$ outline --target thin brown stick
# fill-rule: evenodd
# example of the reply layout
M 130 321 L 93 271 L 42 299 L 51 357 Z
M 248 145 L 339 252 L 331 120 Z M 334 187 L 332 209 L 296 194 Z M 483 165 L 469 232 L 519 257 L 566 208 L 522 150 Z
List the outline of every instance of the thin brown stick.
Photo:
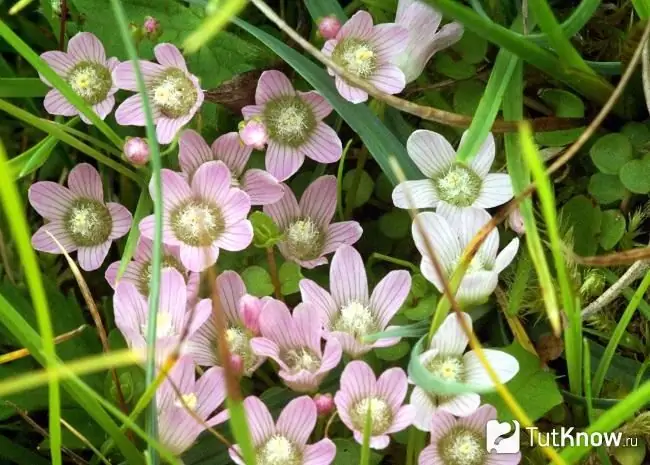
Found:
M 93 451 L 94 454 L 98 456 L 101 461 L 107 465 L 112 465 L 90 441 L 80 432 L 69 423 L 65 419 L 61 418 L 61 424 L 65 427 L 76 437 L 89 449 Z
M 67 0 L 61 0 L 60 22 L 59 41 L 59 50 L 63 51 L 65 47 L 65 42 L 66 28 L 69 10 L 67 4 Z
M 0 356 L 0 365 L 26 357 L 32 353 L 27 349 L 23 348 L 23 349 L 16 350 Z M 54 343 L 57 344 L 67 341 L 75 337 L 85 330 L 89 326 L 85 324 L 71 331 L 65 333 L 58 336 L 54 339 Z
M 267 260 L 269 267 L 269 271 L 274 289 L 274 294 L 276 299 L 283 301 L 283 299 L 277 264 L 275 257 L 274 247 L 267 247 L 266 250 Z
M 640 261 L 644 261 L 650 259 L 650 247 L 643 247 L 598 256 L 583 257 L 572 253 L 571 260 L 582 265 L 596 267 L 606 267 L 628 265 Z
M 381 92 L 374 85 L 359 77 L 350 73 L 335 63 L 289 26 L 267 5 L 261 0 L 251 0 L 254 5 L 270 20 L 274 23 L 293 40 L 319 61 L 339 75 L 355 87 L 362 89 L 375 98 L 384 102 L 402 111 L 419 117 L 423 119 L 436 122 L 455 127 L 464 128 L 469 127 L 472 121 L 471 117 L 417 104 L 401 98 Z M 541 117 L 529 121 L 534 130 L 538 132 L 575 128 L 582 126 L 586 123 L 584 118 Z M 513 132 L 518 130 L 517 122 L 496 120 L 491 128 L 493 132 Z

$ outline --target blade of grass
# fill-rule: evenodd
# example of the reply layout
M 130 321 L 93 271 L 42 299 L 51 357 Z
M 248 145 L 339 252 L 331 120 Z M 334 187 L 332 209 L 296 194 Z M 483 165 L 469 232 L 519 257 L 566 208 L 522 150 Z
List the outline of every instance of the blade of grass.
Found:
M 520 127 L 520 146 L 523 157 L 531 172 L 536 183 L 543 216 L 546 224 L 546 230 L 550 243 L 550 247 L 555 264 L 555 269 L 562 299 L 563 308 L 568 320 L 568 327 L 565 333 L 565 349 L 569 375 L 569 383 L 573 393 L 579 395 L 582 391 L 582 357 L 581 353 L 582 345 L 582 321 L 580 315 L 580 308 L 566 264 L 563 253 L 563 245 L 560 236 L 556 210 L 556 204 L 550 178 L 546 171 L 541 157 L 534 142 L 530 127 L 523 122 Z
M 78 94 L 73 91 L 69 84 L 52 69 L 36 52 L 16 34 L 11 30 L 7 24 L 0 20 L 0 34 L 19 54 L 66 98 L 70 104 L 74 106 L 96 126 L 118 149 L 122 149 L 124 142 L 92 109 Z
M 247 4 L 247 0 L 228 0 L 221 1 L 213 13 L 206 17 L 202 23 L 184 40 L 183 45 L 187 53 L 193 53 L 197 51 L 214 37 L 227 25 L 231 18 L 239 13 Z
M 7 158 L 4 145 L 0 140 L 0 200 L 7 219 L 11 219 L 8 223 L 16 245 L 36 314 L 37 322 L 43 343 L 43 349 L 46 362 L 45 366 L 48 370 L 53 369 L 57 366 L 55 340 L 48 304 L 36 256 L 31 244 L 31 236 L 24 209 L 18 190 L 10 174 L 7 164 Z M 49 423 L 52 461 L 54 465 L 61 465 L 62 461 L 61 450 L 61 427 L 60 423 L 61 411 L 60 386 L 57 378 L 50 378 L 48 391 Z
M 650 285 L 650 272 L 648 272 L 634 294 L 627 306 L 623 314 L 620 318 L 605 349 L 604 353 L 600 361 L 594 376 L 593 385 L 593 391 L 597 397 L 600 394 L 608 368 L 615 354 L 617 348 L 626 330 L 647 290 Z
M 129 233 L 127 238 L 125 247 L 120 261 L 120 265 L 118 270 L 117 279 L 121 277 L 125 270 L 134 253 L 140 234 L 138 227 L 133 227 Z M 152 203 L 146 191 L 143 191 L 140 196 L 133 217 L 133 224 L 138 225 L 143 218 L 149 214 L 152 208 Z
M 139 57 L 130 32 L 128 20 L 120 0 L 111 0 L 111 5 L 129 59 L 137 66 L 133 66 L 139 93 L 142 97 L 142 103 L 146 124 L 146 132 L 150 149 L 151 157 L 153 195 L 154 217 L 155 224 L 152 251 L 151 271 L 148 316 L 148 326 L 146 338 L 148 343 L 148 348 L 145 375 L 145 385 L 149 387 L 155 380 L 155 362 L 156 352 L 155 348 L 158 305 L 159 307 L 160 282 L 162 262 L 162 192 L 161 173 L 162 163 L 153 120 L 153 115 L 146 87 L 139 64 Z M 155 440 L 157 436 L 157 410 L 155 402 L 150 402 L 146 422 L 146 431 Z M 159 462 L 157 454 L 149 442 L 148 449 L 149 457 L 153 465 L 157 465 Z
M 366 409 L 365 421 L 364 419 L 363 438 L 361 447 L 359 465 L 369 465 L 370 459 L 370 440 L 372 425 L 372 419 L 371 410 L 370 406 Z
M 30 355 L 29 349 L 22 348 L 17 350 L 0 355 L 0 365 L 7 363 L 26 357 Z M 79 327 L 73 330 L 57 336 L 54 340 L 56 344 L 60 344 L 73 338 L 82 333 L 89 325 L 84 324 Z
M 0 98 L 23 98 L 44 97 L 49 89 L 39 78 L 0 78 Z
M 341 21 L 346 21 L 348 18 L 344 10 L 336 0 L 304 0 L 304 3 L 311 17 L 315 21 L 326 16 L 333 15 Z
M 333 80 L 325 71 L 298 52 L 272 36 L 250 24 L 238 18 L 233 18 L 234 23 L 258 39 L 287 62 L 291 66 L 312 86 L 324 96 L 332 106 L 346 122 L 359 136 L 383 171 L 393 184 L 397 183 L 388 161 L 390 156 L 395 156 L 408 179 L 417 179 L 422 177 L 417 169 L 408 156 L 404 147 L 365 104 L 352 104 L 343 99 L 335 88 Z

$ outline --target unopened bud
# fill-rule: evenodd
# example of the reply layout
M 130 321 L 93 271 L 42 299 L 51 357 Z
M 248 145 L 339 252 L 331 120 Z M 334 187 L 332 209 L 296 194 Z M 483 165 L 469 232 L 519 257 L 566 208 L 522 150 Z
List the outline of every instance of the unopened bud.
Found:
M 143 166 L 149 161 L 150 153 L 148 142 L 145 139 L 137 137 L 129 137 L 124 146 L 124 154 L 127 160 L 134 165 L 139 166 Z
M 317 394 L 312 398 L 316 406 L 318 415 L 323 416 L 327 415 L 334 410 L 334 402 L 331 394 Z
M 155 18 L 151 16 L 146 16 L 144 20 L 143 27 L 144 34 L 151 40 L 155 40 L 162 34 L 162 29 L 159 21 Z
M 229 364 L 230 368 L 235 374 L 240 375 L 242 374 L 244 367 L 244 363 L 243 359 L 240 355 L 232 353 L 230 355 L 230 359 Z
M 318 24 L 319 33 L 323 38 L 327 40 L 335 38 L 341 27 L 340 22 L 335 16 L 331 15 L 321 19 Z
M 259 319 L 262 307 L 262 303 L 260 299 L 245 293 L 241 298 L 239 303 L 240 305 L 240 311 L 244 325 L 255 335 L 258 335 L 260 330 L 259 325 Z
M 265 125 L 261 120 L 254 118 L 239 124 L 239 136 L 244 145 L 253 147 L 258 150 L 262 150 L 268 141 L 268 133 Z
M 510 213 L 508 217 L 508 225 L 516 234 L 521 235 L 525 234 L 525 227 L 523 217 L 521 211 L 519 207 L 518 207 Z

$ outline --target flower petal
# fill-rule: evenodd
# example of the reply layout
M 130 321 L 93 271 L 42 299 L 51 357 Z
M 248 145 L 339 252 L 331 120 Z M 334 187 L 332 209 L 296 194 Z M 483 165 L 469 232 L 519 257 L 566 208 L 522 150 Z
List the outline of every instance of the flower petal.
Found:
M 335 177 L 331 175 L 322 176 L 317 179 L 308 186 L 301 197 L 299 205 L 302 215 L 310 218 L 322 229 L 326 228 L 331 221 L 335 213 L 337 193 L 336 192 L 337 182 Z
M 78 249 L 72 237 L 67 231 L 64 224 L 58 221 L 54 221 L 44 225 L 32 236 L 31 243 L 35 250 L 55 254 L 61 254 L 62 252 L 60 246 L 52 239 L 52 235 L 59 242 L 66 252 L 70 253 Z
M 332 163 L 340 159 L 342 152 L 342 144 L 340 138 L 334 130 L 323 122 L 319 122 L 316 126 L 308 141 L 301 147 L 307 157 L 320 163 Z
M 370 308 L 377 312 L 377 316 L 381 327 L 385 328 L 404 302 L 411 288 L 411 278 L 408 272 L 404 270 L 396 270 L 388 273 L 378 284 L 373 291 L 370 300 Z
M 321 120 L 328 116 L 332 111 L 332 107 L 329 103 L 321 94 L 316 91 L 311 91 L 307 92 L 298 92 L 298 94 L 302 100 L 306 102 L 311 108 L 317 120 Z
M 70 191 L 77 196 L 89 199 L 93 199 L 103 203 L 103 187 L 102 180 L 97 170 L 91 165 L 87 163 L 82 163 L 77 165 L 70 171 L 67 182 Z
M 431 440 L 431 444 L 438 446 L 438 441 L 448 433 L 455 426 L 457 422 L 454 416 L 447 412 L 438 409 L 431 419 L 430 424 Z
M 330 224 L 327 228 L 326 240 L 323 248 L 322 255 L 325 255 L 334 252 L 343 244 L 351 245 L 357 242 L 360 238 L 363 231 L 358 222 L 354 221 L 346 221 L 337 223 Z
M 430 260 L 427 242 L 439 259 L 444 270 L 448 271 L 450 267 L 454 265 L 462 253 L 462 249 L 456 233 L 443 217 L 433 212 L 426 212 L 418 214 L 412 226 L 412 233 L 415 244 L 417 248 L 424 257 Z M 425 235 L 428 240 L 425 240 Z
M 302 302 L 309 304 L 318 310 L 319 314 L 319 319 L 324 326 L 327 326 L 330 320 L 335 314 L 337 310 L 337 307 L 331 295 L 321 287 L 313 281 L 309 279 L 302 279 L 299 284 Z
M 178 173 L 169 169 L 161 169 L 162 193 L 162 199 L 165 210 L 170 211 L 177 207 L 192 197 L 192 192 L 186 180 Z M 154 187 L 153 178 L 149 186 L 149 191 L 152 198 L 156 198 L 155 185 Z
M 495 371 L 501 383 L 507 383 L 516 375 L 519 370 L 519 364 L 516 358 L 502 351 L 491 349 L 483 349 L 484 354 L 493 370 Z M 492 388 L 494 384 L 474 351 L 470 351 L 463 356 L 463 360 L 465 368 L 466 383 L 483 390 Z
M 275 141 L 270 141 L 266 152 L 265 163 L 266 170 L 279 181 L 283 181 L 287 179 L 297 172 L 304 162 L 304 155 L 302 152 L 290 147 L 282 145 Z
M 293 192 L 286 184 L 281 184 L 283 187 L 284 193 L 280 200 L 273 204 L 264 206 L 263 209 L 264 213 L 270 216 L 282 230 L 286 229 L 291 223 L 301 215 L 300 208 Z
M 241 298 L 246 292 L 244 281 L 239 274 L 233 271 L 228 270 L 221 273 L 216 279 L 216 284 L 220 298 L 220 302 L 230 324 L 241 324 L 239 304 Z
M 430 425 L 432 417 L 436 410 L 436 404 L 434 400 L 435 396 L 427 393 L 421 388 L 419 386 L 415 386 L 410 397 L 410 403 L 414 408 L 416 412 L 413 422 L 414 426 L 421 431 L 430 432 Z
M 402 70 L 394 65 L 390 64 L 388 65 L 384 65 L 377 68 L 369 79 L 374 86 L 381 91 L 391 95 L 399 93 L 405 88 L 406 84 L 405 76 Z
M 430 348 L 437 350 L 438 354 L 445 356 L 461 356 L 467 347 L 469 339 L 465 333 L 456 313 L 450 313 L 436 332 L 430 342 Z M 466 312 L 461 313 L 465 326 L 472 330 L 472 321 L 470 316 Z
M 278 202 L 284 194 L 284 190 L 283 186 L 277 179 L 267 172 L 260 169 L 250 169 L 245 172 L 241 181 L 243 190 L 249 195 L 250 199 L 251 205 L 268 205 Z
M 269 339 L 278 345 L 281 351 L 289 348 L 300 347 L 302 342 L 299 338 L 297 333 L 296 326 L 289 310 L 283 302 L 279 301 L 271 301 L 264 309 L 259 318 L 259 325 L 262 336 Z
M 44 101 L 44 107 L 47 112 L 54 115 L 69 116 L 77 115 L 80 112 L 57 90 L 52 88 L 46 95 Z
M 166 268 L 161 270 L 160 281 L 160 294 L 158 314 L 167 314 L 171 319 L 172 326 L 177 333 L 181 335 L 184 330 L 184 322 L 186 313 L 187 297 L 185 280 L 178 270 L 174 268 Z
M 403 369 L 399 368 L 390 368 L 382 373 L 377 380 L 376 389 L 376 395 L 386 401 L 389 405 L 393 413 L 395 415 L 405 399 L 408 387 L 407 376 Z
M 373 20 L 371 15 L 365 11 L 358 11 L 343 25 L 337 34 L 336 39 L 339 40 L 343 38 L 349 37 L 363 39 L 367 39 L 371 38 L 373 30 Z
M 198 402 L 195 410 L 197 415 L 205 420 L 208 416 L 213 412 L 223 403 L 226 397 L 226 391 L 224 374 L 222 367 L 212 367 L 205 372 L 196 382 L 195 387 L 195 392 Z
M 199 247 L 192 246 L 185 244 L 181 244 L 180 253 L 180 258 L 182 265 L 190 271 L 200 272 L 211 266 L 216 262 L 219 253 L 219 249 L 213 246 Z
M 127 234 L 131 227 L 133 219 L 131 213 L 123 206 L 117 203 L 110 202 L 106 204 L 112 219 L 112 229 L 108 239 L 114 240 L 118 239 Z
M 371 35 L 371 40 L 373 47 L 378 59 L 385 62 L 392 62 L 394 58 L 404 51 L 408 41 L 409 33 L 407 29 L 399 24 L 391 23 L 385 23 L 374 26 Z
M 416 414 L 415 408 L 411 405 L 403 405 L 394 415 L 392 425 L 387 429 L 386 433 L 390 434 L 401 431 L 407 428 L 412 425 Z
M 115 113 L 116 122 L 120 125 L 127 126 L 131 125 L 138 126 L 143 126 L 146 124 L 141 95 L 137 94 L 129 97 L 118 107 Z
M 330 272 L 330 284 L 332 296 L 336 304 L 339 308 L 354 302 L 360 303 L 365 306 L 368 301 L 369 297 L 367 277 L 362 257 L 353 247 L 344 244 L 339 247 L 333 256 Z
M 276 428 L 278 432 L 284 435 L 300 448 L 305 446 L 316 424 L 317 418 L 317 414 L 316 407 L 313 400 L 308 396 L 301 396 L 289 402 L 280 414 L 276 424 Z
M 458 300 L 465 304 L 476 304 L 483 303 L 494 291 L 498 283 L 498 274 L 494 271 L 477 271 L 465 275 L 462 280 L 456 296 Z
M 446 398 L 440 402 L 439 408 L 458 417 L 464 417 L 473 414 L 478 408 L 481 402 L 479 394 L 473 393 L 462 393 L 464 394 L 459 394 Z
M 106 56 L 104 46 L 94 34 L 87 32 L 79 32 L 68 41 L 67 52 L 71 55 L 78 61 L 89 61 L 105 65 L 106 61 Z
M 135 92 L 139 91 L 134 68 L 134 61 L 126 61 L 117 65 L 113 71 L 112 75 L 114 83 L 118 88 Z M 159 64 L 143 60 L 139 60 L 138 63 L 146 86 L 150 87 L 151 85 L 160 74 L 164 73 L 165 68 Z
M 480 208 L 492 208 L 503 204 L 513 198 L 513 189 L 511 179 L 509 175 L 504 173 L 490 173 L 484 178 L 479 196 L 472 206 Z
M 515 238 L 497 255 L 494 266 L 494 270 L 498 273 L 501 273 L 512 261 L 516 255 L 518 251 L 519 247 L 519 238 Z
M 115 98 L 113 95 L 109 95 L 106 99 L 99 103 L 92 106 L 93 111 L 98 115 L 100 119 L 104 120 L 112 110 L 115 104 Z M 81 117 L 85 118 L 82 114 Z
M 366 362 L 360 361 L 352 361 L 345 366 L 340 379 L 340 392 L 345 392 L 353 402 L 376 393 L 376 387 L 377 383 L 376 378 L 371 368 Z M 340 393 L 336 393 L 335 400 L 338 409 L 343 409 L 347 410 L 348 405 L 340 405 L 337 399 Z
M 303 457 L 303 465 L 330 465 L 336 456 L 336 445 L 329 439 L 325 438 L 314 444 L 308 445 L 305 447 Z
M 253 148 L 242 144 L 238 132 L 231 132 L 218 137 L 211 146 L 211 150 L 213 157 L 224 162 L 231 172 L 234 178 L 241 176 L 253 150 Z
M 250 211 L 251 207 L 251 203 L 250 198 L 247 193 L 242 190 L 235 188 L 229 190 L 226 198 L 221 207 L 221 213 L 227 225 L 233 224 L 245 219 Z
M 470 163 L 470 167 L 483 179 L 488 173 L 494 161 L 495 155 L 495 140 L 492 133 L 489 133 L 479 148 L 476 154 Z M 469 131 L 464 131 L 459 144 L 460 149 L 467 139 Z
M 57 183 L 49 181 L 41 181 L 33 184 L 29 189 L 28 194 L 28 198 L 31 205 L 42 217 L 51 220 L 63 220 L 67 214 L 70 207 L 76 198 L 69 189 Z
M 176 118 L 170 118 L 162 116 L 158 116 L 156 123 L 156 134 L 158 142 L 163 145 L 171 143 L 176 135 L 186 122 L 187 118 L 186 117 Z
M 225 205 L 227 199 L 230 191 L 230 185 L 231 177 L 230 172 L 225 164 L 219 161 L 210 161 L 200 166 L 196 171 L 192 179 L 191 184 L 193 194 L 199 196 L 202 200 L 212 202 L 217 205 Z
M 178 48 L 172 44 L 168 43 L 160 43 L 154 49 L 154 54 L 158 62 L 165 67 L 172 67 L 180 69 L 187 72 L 186 63 Z
M 213 160 L 213 152 L 200 134 L 193 130 L 188 129 L 182 132 L 179 139 L 179 163 L 182 170 L 191 177 L 200 166 L 204 163 Z
M 110 239 L 105 242 L 96 246 L 86 247 L 79 247 L 77 253 L 77 258 L 80 268 L 85 271 L 92 271 L 100 268 L 107 255 L 113 240 Z
M 64 52 L 54 50 L 56 51 L 47 51 L 40 55 L 40 58 L 44 60 L 58 75 L 65 78 L 71 69 L 76 65 L 77 61 L 72 55 Z M 42 81 L 51 86 L 51 85 L 41 74 L 40 77 Z
M 445 465 L 445 463 L 440 455 L 439 456 L 437 445 L 429 445 L 422 450 L 419 456 L 418 461 L 418 465 Z
M 253 229 L 249 220 L 242 220 L 241 221 L 228 225 L 225 230 L 215 242 L 216 246 L 228 251 L 240 251 L 249 246 L 253 238 Z
M 415 130 L 409 137 L 407 141 L 407 151 L 410 157 L 425 176 L 431 178 L 449 168 L 455 161 L 456 153 L 447 140 L 440 134 L 427 130 Z
M 344 79 L 337 75 L 335 79 L 335 84 L 338 91 L 341 96 L 345 99 L 352 103 L 362 103 L 368 100 L 368 93 L 361 89 L 354 87 L 346 82 Z
M 242 108 L 242 114 L 245 120 L 247 120 L 256 116 L 258 116 L 262 114 L 264 110 L 264 106 L 262 105 L 247 105 Z
M 244 407 L 254 446 L 259 446 L 275 432 L 275 425 L 268 409 L 264 403 L 258 398 L 253 396 L 249 396 L 244 401 Z
M 276 70 L 269 70 L 262 73 L 259 79 L 255 96 L 255 101 L 256 105 L 262 105 L 275 98 L 287 96 L 292 96 L 296 93 L 291 82 L 284 73 Z
M 146 325 L 148 308 L 147 302 L 137 289 L 135 285 L 126 281 L 122 281 L 117 285 L 113 299 L 113 303 L 115 316 L 115 323 L 118 328 L 123 334 L 128 332 L 141 333 L 144 325 Z
M 439 203 L 437 192 L 432 181 L 428 179 L 422 179 L 424 180 L 403 181 L 396 186 L 392 193 L 392 199 L 395 206 L 404 209 L 413 209 L 435 208 Z

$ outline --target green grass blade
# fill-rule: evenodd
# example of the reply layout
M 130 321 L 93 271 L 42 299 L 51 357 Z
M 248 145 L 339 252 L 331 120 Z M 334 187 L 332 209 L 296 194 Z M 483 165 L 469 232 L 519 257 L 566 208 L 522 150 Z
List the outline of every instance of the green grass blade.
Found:
M 123 251 L 117 276 L 118 280 L 122 276 L 129 262 L 133 256 L 140 235 L 138 225 L 143 218 L 150 214 L 152 207 L 152 203 L 147 192 L 143 191 L 140 196 L 133 217 L 133 224 L 134 226 L 129 233 L 127 239 L 124 251 Z
M 33 67 L 58 90 L 62 93 L 64 97 L 84 115 L 119 149 L 122 149 L 124 142 L 92 109 L 79 95 L 74 92 L 68 83 L 54 72 L 40 56 L 9 28 L 7 24 L 0 20 L 0 35 Z
M 392 169 L 389 160 L 391 156 L 395 157 L 408 179 L 419 179 L 423 177 L 408 156 L 404 147 L 365 104 L 352 104 L 343 99 L 335 88 L 333 79 L 325 70 L 279 40 L 254 26 L 238 18 L 234 18 L 233 23 L 250 33 L 282 58 L 291 66 L 313 87 L 323 95 L 350 127 L 356 132 L 386 175 L 396 185 L 398 181 Z
M 149 386 L 154 382 L 155 374 L 155 357 L 156 325 L 159 302 L 161 269 L 162 265 L 162 192 L 161 173 L 162 163 L 153 120 L 153 115 L 145 83 L 139 66 L 133 66 L 139 93 L 143 96 L 142 101 L 146 124 L 146 132 L 150 149 L 151 158 L 154 212 L 155 225 L 152 252 L 150 290 L 149 297 L 147 341 L 147 358 L 145 374 L 145 385 Z M 111 4 L 129 59 L 135 63 L 139 63 L 139 57 L 130 32 L 128 20 L 120 0 L 111 0 Z M 146 424 L 146 430 L 155 440 L 157 437 L 157 410 L 155 402 L 151 402 L 149 406 Z M 148 448 L 149 457 L 154 465 L 158 464 L 158 455 L 149 443 Z
M 363 433 L 363 438 L 361 447 L 359 465 L 369 465 L 370 459 L 370 441 L 372 426 L 372 411 L 370 407 L 368 407 L 366 413 L 364 424 Z
M 227 0 L 219 2 L 218 6 L 212 14 L 205 18 L 203 22 L 185 39 L 183 45 L 187 53 L 193 53 L 197 51 L 214 37 L 227 25 L 231 18 L 239 13 L 247 4 L 247 0 Z
M 0 98 L 25 98 L 44 97 L 49 89 L 39 78 L 0 78 Z
M 86 394 L 87 390 L 93 391 L 78 378 L 71 379 L 62 381 L 62 385 L 70 395 L 113 440 L 128 463 L 139 465 L 144 464 L 143 458 L 134 445 L 130 443 L 124 434 L 106 413 L 98 403 Z M 43 349 L 42 340 L 36 331 L 28 324 L 17 310 L 0 294 L 0 321 L 16 338 L 20 344 L 29 350 L 31 355 L 43 366 L 47 364 Z
M 550 178 L 546 172 L 544 164 L 535 144 L 530 127 L 526 124 L 521 124 L 519 133 L 521 150 L 524 159 L 530 170 L 537 185 L 537 191 L 540 201 L 542 213 L 546 224 L 546 229 L 550 243 L 550 247 L 555 264 L 555 269 L 562 299 L 563 308 L 569 323 L 564 335 L 566 356 L 569 374 L 569 382 L 572 392 L 579 395 L 582 389 L 582 354 L 582 322 L 579 305 L 574 291 L 574 287 L 565 262 L 556 211 L 556 203 Z M 556 321 L 559 325 L 559 313 Z
M 338 1 L 334 0 L 304 0 L 304 3 L 310 15 L 315 22 L 321 18 L 332 15 L 336 16 L 342 23 L 348 19 L 346 13 L 340 5 Z
M 39 330 L 43 343 L 43 348 L 47 369 L 57 366 L 54 334 L 47 300 L 36 255 L 31 245 L 31 235 L 24 208 L 17 188 L 7 166 L 7 158 L 4 146 L 0 141 L 0 198 L 6 218 L 10 218 L 9 226 L 16 245 L 36 314 Z M 61 405 L 59 381 L 52 377 L 49 381 L 49 429 L 52 461 L 54 465 L 61 465 L 62 461 L 61 450 Z
M 608 368 L 616 352 L 616 350 L 644 295 L 650 285 L 650 272 L 648 272 L 641 283 L 628 304 L 623 314 L 620 318 L 609 340 L 594 376 L 593 385 L 593 391 L 597 397 L 602 389 Z
M 230 415 L 229 421 L 231 430 L 235 439 L 241 450 L 244 461 L 247 465 L 256 465 L 256 454 L 246 417 L 244 406 L 242 401 L 229 398 L 227 400 L 227 405 Z
M 632 3 L 637 14 L 642 20 L 646 20 L 650 18 L 650 0 L 632 0 Z

